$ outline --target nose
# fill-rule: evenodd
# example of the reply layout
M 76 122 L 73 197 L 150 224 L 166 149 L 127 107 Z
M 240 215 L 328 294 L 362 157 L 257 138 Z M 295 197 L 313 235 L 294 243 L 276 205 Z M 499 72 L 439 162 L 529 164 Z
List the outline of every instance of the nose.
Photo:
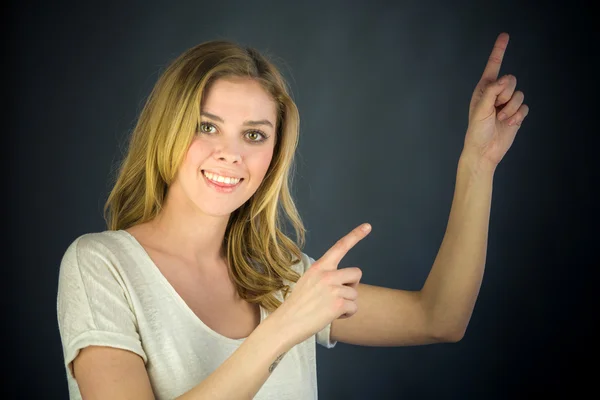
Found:
M 239 164 L 242 158 L 240 149 L 238 145 L 232 140 L 228 140 L 223 142 L 215 151 L 214 155 L 217 160 L 222 161 L 229 163 L 234 163 Z

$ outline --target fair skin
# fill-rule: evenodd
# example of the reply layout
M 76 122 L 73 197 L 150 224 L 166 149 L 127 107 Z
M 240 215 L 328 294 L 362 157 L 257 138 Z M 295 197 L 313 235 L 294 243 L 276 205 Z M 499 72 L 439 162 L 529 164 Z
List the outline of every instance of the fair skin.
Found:
M 236 339 L 247 337 L 260 321 L 260 312 L 258 306 L 247 302 L 241 298 L 229 276 L 223 241 L 226 227 L 231 213 L 242 205 L 256 192 L 263 180 L 273 156 L 277 115 L 276 104 L 255 80 L 233 77 L 218 80 L 207 90 L 201 109 L 201 119 L 197 133 L 190 146 L 174 181 L 169 187 L 164 207 L 156 218 L 151 221 L 126 229 L 145 249 L 156 265 L 188 306 L 203 322 L 222 335 Z M 223 193 L 211 186 L 204 174 L 207 170 L 225 177 L 242 179 L 232 193 Z
M 469 108 L 469 124 L 465 138 L 464 147 L 458 164 L 456 186 L 446 232 L 430 273 L 422 289 L 418 291 L 407 291 L 361 284 L 357 287 L 359 311 L 351 318 L 332 321 L 331 335 L 334 340 L 360 345 L 383 346 L 417 345 L 441 341 L 458 341 L 463 337 L 472 313 L 482 280 L 485 263 L 494 171 L 511 146 L 522 123 L 529 111 L 529 107 L 523 103 L 524 93 L 516 90 L 516 78 L 512 75 L 499 76 L 500 67 L 509 41 L 509 34 L 503 33 L 498 36 L 483 73 L 474 91 Z
M 215 398 L 252 398 L 268 377 L 275 360 L 297 343 L 313 334 L 332 320 L 331 340 L 365 346 L 401 346 L 460 340 L 466 330 L 480 287 L 485 264 L 493 178 L 496 167 L 510 147 L 530 108 L 523 103 L 523 93 L 516 90 L 516 78 L 511 75 L 498 76 L 509 37 L 504 33 L 498 36 L 484 71 L 474 91 L 469 110 L 469 123 L 461 156 L 458 164 L 456 186 L 446 233 L 430 273 L 420 291 L 407 291 L 359 283 L 362 272 L 357 268 L 337 268 L 346 253 L 370 233 L 357 228 L 342 238 L 307 270 L 292 293 L 275 313 L 265 320 L 229 359 L 204 381 L 181 397 L 186 399 Z M 79 385 L 89 393 L 99 394 L 101 390 L 118 392 L 122 397 L 102 396 L 88 398 L 127 398 L 127 392 L 140 398 L 153 398 L 141 357 L 127 351 L 91 346 L 82 351 L 79 372 L 83 378 Z M 189 227 L 177 233 L 173 232 L 169 243 L 179 246 L 191 260 L 201 257 L 201 251 L 208 251 L 214 260 L 223 237 L 226 209 L 243 203 L 243 195 L 222 206 L 207 198 L 200 202 L 193 189 L 198 167 L 202 168 L 201 157 L 189 164 L 188 170 L 182 174 L 179 202 L 183 214 L 199 222 L 214 221 L 206 236 Z M 232 158 L 214 158 L 208 161 L 220 160 L 236 166 Z M 168 226 L 169 221 L 186 221 L 173 215 L 163 223 Z M 227 127 L 237 127 L 243 119 L 239 114 L 235 124 Z M 227 131 L 232 140 L 235 129 Z
M 273 156 L 277 115 L 276 105 L 270 96 L 256 81 L 240 78 L 218 79 L 205 96 L 199 132 L 192 142 L 175 180 L 169 188 L 167 198 L 162 211 L 155 219 L 145 225 L 144 237 L 147 242 L 156 244 L 163 251 L 176 254 L 188 264 L 212 273 L 215 268 L 223 269 L 224 256 L 222 244 L 230 214 L 248 200 L 258 189 L 267 171 Z M 219 193 L 208 186 L 202 173 L 204 169 L 243 179 L 239 187 L 232 193 Z M 265 140 L 256 130 L 261 131 L 269 137 Z M 247 121 L 258 122 L 252 124 Z
M 228 276 L 222 243 L 230 214 L 248 200 L 256 191 L 262 182 L 273 156 L 277 115 L 276 104 L 256 81 L 239 78 L 218 79 L 207 92 L 203 99 L 201 124 L 174 181 L 169 187 L 166 200 L 161 213 L 151 221 L 126 229 L 142 243 L 157 265 L 192 309 L 209 325 L 225 335 L 234 338 L 246 337 L 257 324 L 255 311 L 240 299 Z M 103 398 L 113 398 L 130 390 L 141 398 L 152 398 L 149 382 L 141 357 L 125 350 L 90 345 L 81 351 L 73 364 L 74 373 L 85 399 L 98 393 Z M 206 184 L 202 170 L 208 170 L 244 179 L 234 193 L 219 193 Z M 203 313 L 197 303 L 207 303 L 209 298 L 221 307 L 221 319 Z M 283 350 L 264 351 L 266 369 Z M 206 310 L 220 310 L 211 304 Z M 243 322 L 244 327 L 231 326 Z M 196 294 L 203 294 L 205 298 L 198 298 Z M 270 352 L 278 353 L 270 357 Z

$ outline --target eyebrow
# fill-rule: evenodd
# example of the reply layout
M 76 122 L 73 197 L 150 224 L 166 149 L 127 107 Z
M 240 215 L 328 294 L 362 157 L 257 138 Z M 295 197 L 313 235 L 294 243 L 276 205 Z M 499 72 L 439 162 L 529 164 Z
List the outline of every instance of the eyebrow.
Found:
M 264 119 L 262 120 L 255 120 L 257 121 L 250 120 L 244 121 L 243 125 L 250 126 L 268 125 L 272 128 L 274 128 L 273 124 L 268 120 Z M 222 123 L 226 122 L 221 118 L 213 114 L 206 112 L 201 112 L 201 116 L 204 116 L 220 122 Z

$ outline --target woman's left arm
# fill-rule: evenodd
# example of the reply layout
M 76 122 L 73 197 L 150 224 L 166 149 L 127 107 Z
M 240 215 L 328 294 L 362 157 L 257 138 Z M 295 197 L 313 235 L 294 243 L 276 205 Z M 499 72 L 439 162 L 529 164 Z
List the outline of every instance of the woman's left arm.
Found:
M 455 190 L 447 228 L 440 248 L 429 275 L 420 291 L 407 291 L 362 284 L 358 285 L 358 311 L 351 318 L 334 320 L 331 329 L 331 339 L 353 344 L 377 346 L 392 346 L 460 340 L 464 334 L 472 313 L 481 284 L 485 265 L 493 181 L 495 169 L 512 144 L 518 131 L 530 108 L 523 103 L 524 96 L 521 91 L 516 91 L 516 79 L 512 74 L 497 78 L 509 37 L 505 32 L 498 37 L 481 78 L 474 91 L 469 110 L 469 122 L 463 150 L 458 164 Z

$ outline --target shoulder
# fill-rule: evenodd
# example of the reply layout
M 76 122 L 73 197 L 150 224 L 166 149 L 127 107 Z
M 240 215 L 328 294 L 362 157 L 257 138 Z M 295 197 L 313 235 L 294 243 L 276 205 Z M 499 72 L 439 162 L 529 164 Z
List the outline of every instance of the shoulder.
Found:
M 132 284 L 138 276 L 135 268 L 137 264 L 134 258 L 137 254 L 133 249 L 134 244 L 127 236 L 126 231 L 103 231 L 83 234 L 75 238 L 68 246 L 60 262 L 58 277 L 58 290 L 59 304 L 69 302 L 68 298 L 78 299 L 97 298 L 103 298 L 109 293 L 120 294 L 126 291 L 134 290 Z
M 107 231 L 87 233 L 80 235 L 70 242 L 61 259 L 61 265 L 64 269 L 68 265 L 80 266 L 82 264 L 88 264 L 89 260 L 97 259 L 112 262 L 116 261 L 120 253 L 126 250 L 127 246 L 127 241 L 126 232 L 105 230 Z
M 77 237 L 71 242 L 70 246 L 74 246 L 78 248 L 107 247 L 113 247 L 123 242 L 124 239 L 127 232 L 123 231 L 105 230 L 105 231 L 86 233 Z

